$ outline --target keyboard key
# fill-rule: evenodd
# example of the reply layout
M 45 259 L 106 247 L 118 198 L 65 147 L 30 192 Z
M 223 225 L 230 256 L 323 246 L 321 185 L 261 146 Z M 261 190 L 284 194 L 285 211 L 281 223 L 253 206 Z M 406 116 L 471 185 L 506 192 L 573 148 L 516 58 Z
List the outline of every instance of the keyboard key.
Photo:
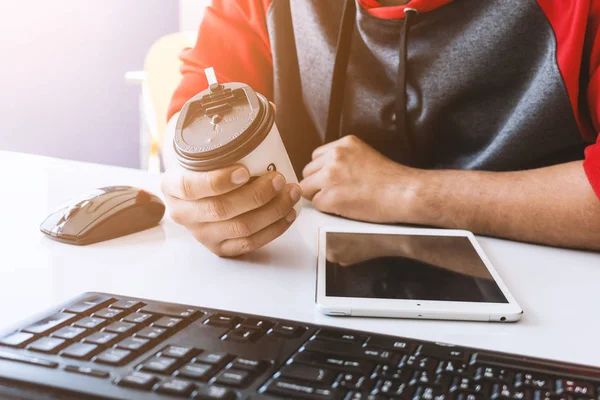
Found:
M 136 310 L 141 307 L 145 305 L 144 304 L 136 300 L 120 300 L 110 305 L 110 308 L 114 308 L 131 311 L 132 310 Z
M 263 336 L 263 332 L 258 330 L 244 328 L 236 328 L 228 332 L 223 338 L 223 340 L 232 341 L 243 343 L 253 343 Z
M 425 386 L 420 386 L 416 388 L 411 400 L 450 400 L 449 396 L 448 396 L 441 390 L 436 388 Z
M 232 358 L 234 357 L 226 353 L 218 352 L 204 352 L 196 357 L 196 362 L 210 364 L 220 368 L 229 362 Z
M 234 391 L 223 387 L 211 385 L 198 388 L 194 397 L 194 399 L 201 400 L 236 400 L 237 396 Z
M 65 339 L 47 337 L 43 337 L 26 346 L 28 350 L 54 354 L 58 352 L 66 343 Z
M 361 392 L 352 391 L 347 394 L 344 398 L 344 400 L 387 400 L 390 398 L 389 397 L 381 395 L 366 394 Z
M 139 337 L 151 339 L 156 339 L 162 336 L 166 331 L 166 330 L 162 328 L 152 327 L 148 327 L 138 331 L 134 336 Z
M 102 346 L 109 345 L 112 341 L 116 339 L 118 335 L 114 333 L 106 332 L 95 332 L 84 339 L 84 342 L 98 345 Z
M 488 397 L 492 400 L 531 400 L 531 391 L 527 389 L 514 391 L 508 385 L 504 384 L 494 384 L 494 386 L 491 397 Z
M 34 339 L 35 335 L 25 332 L 16 332 L 4 337 L 0 341 L 0 345 L 21 348 L 32 341 Z
M 399 368 L 395 366 L 391 366 L 386 364 L 378 364 L 371 375 L 371 379 L 380 378 L 408 381 L 412 376 L 413 371 L 409 369 L 405 369 Z
M 369 361 L 353 357 L 343 356 L 333 356 L 320 353 L 314 353 L 305 351 L 294 356 L 294 361 L 300 363 L 329 368 L 334 368 L 346 370 L 352 372 L 358 372 L 364 375 L 368 375 L 374 370 L 375 364 Z
M 418 350 L 417 354 L 423 356 L 428 356 L 434 358 L 446 360 L 454 360 L 466 362 L 469 354 L 463 350 L 457 347 L 440 345 L 433 343 L 428 343 L 421 346 Z
M 297 338 L 302 336 L 306 332 L 306 328 L 300 326 L 284 323 L 280 323 L 275 326 L 270 333 L 275 336 L 289 339 L 292 338 Z
M 158 320 L 152 324 L 153 327 L 170 328 L 176 328 L 181 325 L 182 319 L 169 317 L 163 317 Z
M 176 366 L 177 360 L 173 358 L 167 357 L 160 357 L 154 356 L 142 364 L 142 369 L 149 372 L 154 372 L 164 374 L 168 374 L 172 373 Z
M 355 373 L 342 373 L 337 377 L 335 384 L 336 387 L 339 386 L 346 389 L 357 390 L 369 390 L 372 382 L 369 378 L 363 375 Z
M 438 375 L 428 373 L 430 372 L 426 370 L 418 370 L 420 371 L 415 371 L 409 383 L 412 385 L 429 385 L 433 384 L 433 381 Z
M 125 339 L 117 344 L 117 347 L 120 348 L 133 351 L 137 351 L 141 349 L 149 343 L 150 341 L 151 340 L 147 339 L 136 337 L 130 337 Z
M 240 323 L 241 327 L 253 329 L 257 329 L 262 331 L 266 331 L 272 328 L 275 324 L 272 322 L 264 319 L 258 318 L 248 318 L 246 319 Z
M 225 314 L 217 314 L 212 316 L 204 322 L 208 325 L 222 327 L 230 329 L 234 327 L 243 320 L 241 318 L 236 316 Z
M 148 321 L 152 318 L 151 314 L 135 312 L 135 313 L 130 314 L 123 318 L 123 321 L 127 322 L 143 324 Z
M 537 400 L 571 400 L 575 399 L 573 397 L 563 393 L 564 394 L 559 394 L 554 392 L 542 391 L 535 391 L 534 394 L 534 399 Z M 580 397 L 582 398 L 576 400 L 584 399 L 584 397 Z
M 515 389 L 512 391 L 512 395 L 510 399 L 511 400 L 531 400 L 532 398 L 532 391 L 528 389 Z
M 342 331 L 327 329 L 322 329 L 316 334 L 316 338 L 320 340 L 329 340 L 341 342 L 361 345 L 367 340 L 368 336 L 364 335 L 359 335 Z
M 212 365 L 195 363 L 191 363 L 184 366 L 178 370 L 177 376 L 181 376 L 195 380 L 206 381 L 210 380 L 216 371 L 216 368 Z
M 109 304 L 115 300 L 109 296 L 103 295 L 93 295 L 80 302 L 74 304 L 64 309 L 67 312 L 81 314 L 90 313 L 94 310 L 102 307 Z
M 105 319 L 93 317 L 86 317 L 74 323 L 74 325 L 80 327 L 88 329 L 98 329 L 104 325 L 107 321 Z
M 121 310 L 113 308 L 103 308 L 93 313 L 93 316 L 106 319 L 111 320 L 118 318 L 119 316 L 123 314 L 123 310 Z
M 111 332 L 119 334 L 123 333 L 127 333 L 131 331 L 135 328 L 137 327 L 137 325 L 133 323 L 119 321 L 111 324 L 104 328 L 104 331 Z
M 23 331 L 36 334 L 43 334 L 48 333 L 56 328 L 57 328 L 68 323 L 72 320 L 78 316 L 71 313 L 60 312 L 54 314 L 26 327 Z
M 361 351 L 361 356 L 367 358 L 382 362 L 386 362 L 392 364 L 396 364 L 400 357 L 400 355 L 385 349 L 367 348 L 363 348 Z
M 294 397 L 313 399 L 332 399 L 336 397 L 336 395 L 333 390 L 328 387 L 316 385 L 308 383 L 300 383 L 284 379 L 278 379 L 273 381 L 267 386 L 266 393 L 284 397 L 285 398 L 296 398 Z
M 191 382 L 175 378 L 173 378 L 163 382 L 158 386 L 157 391 L 161 393 L 177 396 L 184 397 L 188 397 L 193 391 L 196 387 Z
M 412 353 L 417 345 L 409 341 L 396 339 L 395 338 L 381 337 L 373 336 L 367 341 L 367 346 L 372 347 L 377 347 L 407 353 Z
M 142 389 L 149 390 L 158 382 L 158 378 L 151 374 L 145 373 L 138 371 L 134 371 L 128 375 L 117 380 L 116 383 L 121 386 L 129 387 L 137 389 Z
M 216 381 L 217 383 L 228 386 L 240 387 L 246 385 L 248 381 L 250 376 L 250 372 L 245 370 L 227 369 L 217 376 Z
M 196 352 L 193 348 L 189 347 L 184 347 L 170 345 L 161 350 L 161 356 L 174 358 L 181 359 L 185 359 L 190 357 Z
M 65 371 L 85 375 L 100 378 L 106 378 L 110 377 L 109 372 L 101 370 L 91 368 L 72 365 L 67 365 L 64 369 Z
M 51 334 L 52 337 L 56 337 L 68 340 L 79 340 L 87 331 L 87 329 L 79 327 L 67 326 L 59 329 Z
M 529 373 L 517 373 L 515 376 L 515 381 L 514 386 L 517 388 L 528 388 L 540 390 L 547 390 L 549 391 L 553 389 L 554 382 L 550 379 L 542 375 L 533 374 Z
M 507 400 L 512 398 L 512 387 L 506 384 L 501 384 L 497 383 L 493 385 L 492 390 L 491 399 L 494 400 Z
M 556 380 L 556 393 L 561 394 L 565 393 L 576 396 L 592 397 L 596 396 L 595 390 L 592 384 L 585 382 L 581 381 L 567 380 Z
M 441 361 L 438 365 L 437 370 L 436 368 L 436 373 L 440 374 L 444 373 L 449 374 L 461 374 L 465 373 L 466 369 L 466 365 L 458 361 Z
M 90 357 L 93 353 L 97 351 L 98 347 L 97 345 L 89 343 L 81 343 L 77 342 L 70 345 L 60 352 L 60 356 L 78 359 L 86 359 Z
M 436 365 L 436 361 L 428 357 L 409 355 L 405 355 L 398 365 L 401 369 L 405 367 L 416 369 L 423 369 L 431 371 L 435 369 Z
M 387 379 L 383 380 L 379 380 L 376 384 L 372 392 L 374 394 L 378 394 L 388 396 L 396 396 L 404 398 L 410 398 L 413 388 L 409 386 L 407 382 L 398 380 Z
M 280 373 L 283 377 L 305 381 L 313 382 L 325 385 L 331 385 L 336 376 L 336 375 L 333 371 L 322 368 L 309 366 L 298 364 L 293 364 L 283 367 L 280 371 Z
M 483 379 L 500 382 L 512 382 L 514 375 L 511 371 L 502 368 L 494 367 L 477 367 L 475 374 L 475 379 Z
M 49 368 L 58 368 L 58 363 L 30 356 L 26 356 L 19 354 L 14 354 L 0 351 L 0 360 L 11 361 L 22 363 Z
M 150 303 L 138 311 L 144 313 L 156 314 L 173 317 L 187 319 L 195 319 L 199 318 L 205 314 L 200 311 L 189 308 L 184 306 L 174 305 L 170 305 L 158 303 Z
M 342 355 L 357 356 L 364 356 L 363 348 L 351 343 L 335 342 L 318 340 L 314 340 L 306 343 L 304 346 L 307 351 L 322 352 L 322 353 Z
M 232 368 L 239 369 L 243 369 L 258 373 L 263 370 L 263 368 L 268 364 L 264 361 L 260 361 L 246 358 L 236 358 L 232 364 Z
M 120 349 L 110 348 L 101 353 L 92 360 L 95 362 L 112 365 L 119 365 L 125 363 L 128 358 L 132 353 L 132 352 L 128 350 Z
M 479 393 L 459 392 L 458 392 L 455 398 L 457 400 L 483 400 L 487 399 L 483 395 Z
M 477 381 L 473 379 L 466 377 L 460 377 L 456 376 L 458 377 L 454 377 L 450 386 L 450 392 L 467 392 L 480 393 L 488 397 L 490 389 L 490 384 L 485 381 Z

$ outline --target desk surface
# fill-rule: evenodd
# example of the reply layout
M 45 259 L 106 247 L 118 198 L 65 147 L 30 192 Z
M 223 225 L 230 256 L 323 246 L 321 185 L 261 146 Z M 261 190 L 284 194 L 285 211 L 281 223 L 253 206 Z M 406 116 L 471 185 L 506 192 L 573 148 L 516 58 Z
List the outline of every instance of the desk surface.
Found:
M 38 230 L 39 225 L 46 215 L 68 200 L 94 188 L 121 184 L 141 187 L 158 194 L 160 176 L 141 171 L 4 152 L 0 152 L 0 179 L 2 190 L 0 199 L 3 221 L 0 238 L 0 329 L 16 323 L 25 316 L 33 314 L 85 291 L 99 291 L 272 316 L 451 343 L 600 366 L 600 348 L 598 344 L 600 291 L 600 254 L 543 247 L 483 237 L 479 238 L 482 246 L 525 312 L 521 322 L 513 324 L 326 317 L 317 312 L 314 302 L 317 227 L 324 224 L 360 224 L 321 214 L 306 204 L 298 219 L 286 234 L 260 251 L 239 259 L 220 259 L 203 248 L 183 229 L 166 217 L 160 225 L 150 230 L 118 239 L 85 247 L 70 246 L 47 239 Z

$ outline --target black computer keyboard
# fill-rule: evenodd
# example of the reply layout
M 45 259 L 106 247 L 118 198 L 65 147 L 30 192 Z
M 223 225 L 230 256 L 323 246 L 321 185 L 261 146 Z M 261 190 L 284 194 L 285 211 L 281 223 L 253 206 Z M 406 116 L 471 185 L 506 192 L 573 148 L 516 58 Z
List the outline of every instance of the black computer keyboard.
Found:
M 80 399 L 84 398 L 117 399 L 171 399 L 182 398 L 231 400 L 238 399 L 335 399 L 346 400 L 383 399 L 445 400 L 514 399 L 519 400 L 600 399 L 600 369 L 410 339 L 328 327 L 253 315 L 98 293 L 87 293 L 40 318 L 25 324 L 22 328 L 0 335 L 0 397 L 24 399 Z

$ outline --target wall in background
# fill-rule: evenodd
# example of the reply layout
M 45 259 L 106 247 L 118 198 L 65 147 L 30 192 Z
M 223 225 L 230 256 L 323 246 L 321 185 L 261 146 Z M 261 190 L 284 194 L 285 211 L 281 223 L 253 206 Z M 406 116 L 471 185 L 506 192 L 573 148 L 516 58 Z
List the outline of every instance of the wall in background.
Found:
M 210 0 L 179 0 L 180 16 L 179 22 L 179 26 L 181 31 L 186 31 L 188 30 L 197 31 L 202 18 L 204 14 L 204 9 L 209 3 L 210 5 Z
M 76 0 L 20 0 L 16 1 L 0 1 L 0 149 L 47 155 L 56 157 L 134 167 L 139 166 L 139 124 L 138 101 L 139 88 L 127 85 L 124 79 L 125 71 L 142 69 L 145 53 L 156 38 L 179 29 L 179 3 L 162 0 L 104 0 L 95 2 Z

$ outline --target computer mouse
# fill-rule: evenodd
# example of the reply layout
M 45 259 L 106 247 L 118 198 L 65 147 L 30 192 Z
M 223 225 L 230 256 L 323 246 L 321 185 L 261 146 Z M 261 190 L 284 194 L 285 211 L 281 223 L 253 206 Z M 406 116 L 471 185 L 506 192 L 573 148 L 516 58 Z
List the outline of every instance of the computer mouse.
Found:
M 165 213 L 165 204 L 156 196 L 141 189 L 129 186 L 112 186 L 94 190 L 76 199 L 48 216 L 40 226 L 40 230 L 50 238 L 63 242 L 76 245 L 85 245 L 99 242 L 123 236 L 150 228 L 158 224 Z

